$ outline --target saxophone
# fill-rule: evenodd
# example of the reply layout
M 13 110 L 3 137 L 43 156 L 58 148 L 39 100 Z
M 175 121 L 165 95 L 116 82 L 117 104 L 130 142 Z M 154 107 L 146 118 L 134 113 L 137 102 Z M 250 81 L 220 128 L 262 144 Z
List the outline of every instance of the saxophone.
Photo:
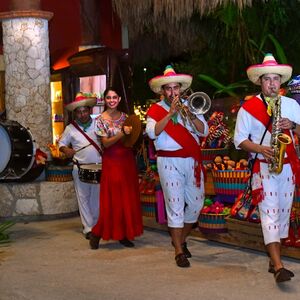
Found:
M 281 98 L 279 94 L 275 97 L 266 97 L 266 101 L 268 101 L 271 105 L 272 114 L 273 118 L 272 123 L 271 146 L 274 151 L 274 156 L 268 166 L 269 172 L 279 174 L 282 172 L 284 162 L 284 158 L 286 150 L 286 146 L 292 142 L 292 138 L 288 135 L 283 133 L 279 126 L 279 122 L 281 118 Z

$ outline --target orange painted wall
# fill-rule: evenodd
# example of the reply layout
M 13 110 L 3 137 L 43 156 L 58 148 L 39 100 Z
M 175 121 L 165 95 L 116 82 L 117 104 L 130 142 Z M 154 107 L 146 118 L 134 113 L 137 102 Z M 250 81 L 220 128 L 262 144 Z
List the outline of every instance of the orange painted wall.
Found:
M 59 69 L 68 66 L 67 59 L 69 56 L 77 52 L 81 42 L 80 15 L 80 0 L 62 0 L 58 1 L 48 0 L 41 0 L 41 10 L 50 11 L 54 13 L 53 17 L 49 22 L 49 42 L 51 65 L 53 69 Z M 100 30 L 101 44 L 114 49 L 121 49 L 122 45 L 121 27 L 119 19 L 113 12 L 111 4 L 111 0 L 99 0 L 101 9 L 100 14 Z M 9 0 L 0 0 L 0 12 L 7 11 L 9 6 Z M 2 54 L 2 40 L 0 41 L 1 47 L 0 51 Z

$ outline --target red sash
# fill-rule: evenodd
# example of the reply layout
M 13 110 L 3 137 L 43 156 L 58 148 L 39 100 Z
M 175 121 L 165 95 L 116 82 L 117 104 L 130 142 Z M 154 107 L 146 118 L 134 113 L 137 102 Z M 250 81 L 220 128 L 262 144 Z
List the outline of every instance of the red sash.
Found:
M 266 107 L 262 101 L 258 97 L 254 96 L 254 97 L 248 100 L 244 103 L 242 107 L 255 118 L 262 123 L 265 127 L 268 125 L 270 117 L 267 113 Z M 293 143 L 291 143 L 287 145 L 286 150 L 287 158 L 288 156 L 291 166 L 293 172 L 296 177 L 296 182 L 299 183 L 300 181 L 300 163 Z M 290 130 L 284 130 L 284 133 L 291 137 Z M 272 130 L 272 124 L 269 125 L 268 130 L 271 134 Z
M 75 121 L 71 121 L 71 124 L 86 138 L 90 143 L 90 144 L 94 146 L 97 151 L 98 151 L 101 155 L 103 151 L 102 150 L 95 142 L 95 141 L 90 138 L 79 126 Z
M 197 186 L 200 186 L 201 162 L 202 161 L 201 157 L 201 153 L 200 146 L 195 139 L 187 129 L 179 123 L 175 124 L 171 121 L 169 121 L 164 129 L 164 131 L 178 143 L 182 148 L 178 157 L 194 157 L 196 163 L 195 168 L 195 174 Z M 164 118 L 168 112 L 164 108 L 157 104 L 153 104 L 148 110 L 147 115 L 153 119 L 157 122 Z

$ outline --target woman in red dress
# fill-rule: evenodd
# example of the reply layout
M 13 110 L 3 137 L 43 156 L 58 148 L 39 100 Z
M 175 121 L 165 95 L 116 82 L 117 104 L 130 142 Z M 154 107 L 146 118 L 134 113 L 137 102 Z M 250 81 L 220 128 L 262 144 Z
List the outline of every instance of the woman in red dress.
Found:
M 96 126 L 96 132 L 100 138 L 104 149 L 102 157 L 102 167 L 100 197 L 100 212 L 97 224 L 93 227 L 91 236 L 89 241 L 91 249 L 98 249 L 100 238 L 104 240 L 118 240 L 124 247 L 134 247 L 133 239 L 143 233 L 143 229 L 141 207 L 140 196 L 138 184 L 138 173 L 134 154 L 132 148 L 123 146 L 122 139 L 125 135 L 130 134 L 132 130 L 132 126 L 122 126 L 127 117 L 125 113 L 117 109 L 122 97 L 112 88 L 107 88 L 104 93 L 106 109 L 97 119 Z

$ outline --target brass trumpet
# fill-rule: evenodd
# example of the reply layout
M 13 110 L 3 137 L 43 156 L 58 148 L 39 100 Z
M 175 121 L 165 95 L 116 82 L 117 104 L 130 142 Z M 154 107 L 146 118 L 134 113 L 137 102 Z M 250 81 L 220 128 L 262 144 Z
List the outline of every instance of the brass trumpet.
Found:
M 211 106 L 211 100 L 209 96 L 206 93 L 202 92 L 195 92 L 190 95 L 185 101 L 187 101 L 187 107 L 188 111 L 194 115 L 202 115 L 209 111 L 209 110 Z M 180 97 L 180 101 L 178 102 L 178 106 L 179 110 L 178 111 L 183 121 L 185 127 L 186 126 L 188 122 L 189 124 L 193 129 L 194 131 L 198 131 L 197 130 L 188 113 L 186 110 L 186 106 L 183 103 Z

